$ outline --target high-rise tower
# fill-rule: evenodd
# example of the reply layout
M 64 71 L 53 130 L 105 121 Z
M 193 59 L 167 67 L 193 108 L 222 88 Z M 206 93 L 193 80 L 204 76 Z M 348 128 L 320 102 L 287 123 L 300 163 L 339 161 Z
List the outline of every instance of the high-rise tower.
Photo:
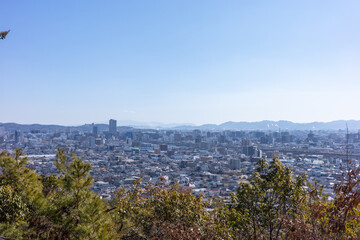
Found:
M 94 122 L 92 125 L 92 131 L 93 135 L 97 135 L 98 133 L 98 126 L 94 125 Z
M 117 130 L 117 121 L 113 119 L 110 119 L 109 122 L 109 132 L 112 134 L 116 134 Z

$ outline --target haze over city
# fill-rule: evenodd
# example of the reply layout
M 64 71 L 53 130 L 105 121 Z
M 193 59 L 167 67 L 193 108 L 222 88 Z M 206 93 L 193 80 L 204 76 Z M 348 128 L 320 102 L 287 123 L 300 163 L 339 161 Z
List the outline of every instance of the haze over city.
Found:
M 0 62 L 0 85 L 2 90 L 0 96 L 0 122 L 36 123 L 49 124 L 78 125 L 91 122 L 102 123 L 110 118 L 143 122 L 182 123 L 204 124 L 231 121 L 289 120 L 296 122 L 329 121 L 341 119 L 360 119 L 360 114 L 354 104 L 360 101 L 359 66 L 360 62 L 359 1 L 347 1 L 347 5 L 340 1 L 149 1 L 58 1 L 1 1 L 0 29 L 4 30 L 11 29 L 11 33 L 0 44 L 1 55 Z

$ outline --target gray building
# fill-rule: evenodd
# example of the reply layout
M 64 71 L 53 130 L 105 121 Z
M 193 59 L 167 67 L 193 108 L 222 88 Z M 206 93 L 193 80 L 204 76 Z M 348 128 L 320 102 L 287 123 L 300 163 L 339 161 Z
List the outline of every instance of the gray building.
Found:
M 231 159 L 230 162 L 230 168 L 234 170 L 238 170 L 241 169 L 241 159 Z
M 98 130 L 98 126 L 97 126 L 93 124 L 92 125 L 92 131 L 93 135 L 98 135 L 99 134 Z
M 117 130 L 117 121 L 113 119 L 110 119 L 109 122 L 109 132 L 112 134 L 116 134 Z

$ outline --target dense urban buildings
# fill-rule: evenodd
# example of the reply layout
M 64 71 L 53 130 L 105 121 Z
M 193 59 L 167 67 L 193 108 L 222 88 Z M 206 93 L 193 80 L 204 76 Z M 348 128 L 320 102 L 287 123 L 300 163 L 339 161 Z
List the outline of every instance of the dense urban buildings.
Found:
M 141 178 L 143 183 L 150 182 L 156 183 L 161 179 L 167 183 L 177 183 L 186 188 L 191 188 L 194 194 L 203 194 L 207 197 L 215 196 L 224 198 L 234 191 L 241 182 L 246 182 L 256 166 L 257 161 L 262 157 L 270 161 L 273 157 L 278 157 L 282 163 L 292 167 L 295 175 L 306 174 L 311 182 L 318 182 L 324 185 L 324 193 L 329 194 L 329 198 L 333 197 L 333 185 L 339 182 L 347 160 L 351 160 L 352 164 L 357 165 L 360 155 L 360 132 L 351 132 L 347 134 L 345 130 L 331 131 L 312 131 L 306 130 L 298 131 L 255 131 L 209 130 L 139 129 L 128 127 L 116 127 L 116 120 L 110 119 L 109 125 L 93 124 L 80 127 L 46 127 L 20 128 L 5 126 L 0 126 L 0 150 L 10 152 L 17 148 L 22 148 L 30 159 L 29 166 L 44 175 L 57 174 L 53 161 L 58 148 L 65 148 L 68 153 L 73 153 L 92 164 L 92 174 L 95 183 L 92 189 L 102 197 L 110 199 L 113 191 L 122 186 L 130 187 L 135 181 Z

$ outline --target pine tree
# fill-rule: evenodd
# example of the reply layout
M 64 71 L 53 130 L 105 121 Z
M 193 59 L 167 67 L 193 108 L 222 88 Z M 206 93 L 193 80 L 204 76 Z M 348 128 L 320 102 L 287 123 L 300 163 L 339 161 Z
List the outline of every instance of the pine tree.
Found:
M 106 212 L 107 206 L 96 194 L 92 192 L 89 188 L 93 183 L 90 173 L 91 167 L 90 163 L 86 163 L 72 154 L 70 158 L 67 157 L 64 150 L 59 149 L 57 155 L 57 159 L 55 163 L 59 171 L 59 176 L 56 183 L 50 185 L 55 187 L 55 189 L 50 190 L 48 194 L 48 198 L 51 203 L 49 208 L 50 218 L 57 231 L 52 233 L 56 235 L 60 239 L 111 239 L 112 235 L 113 227 L 110 215 Z
M 241 183 L 236 192 L 232 196 L 232 203 L 230 207 L 226 207 L 222 211 L 223 216 L 227 218 L 229 223 L 241 238 L 246 239 L 277 239 L 283 234 L 282 230 L 285 222 L 285 217 L 294 218 L 300 206 L 301 199 L 305 197 L 306 193 L 304 189 L 306 182 L 306 176 L 300 176 L 294 179 L 290 168 L 283 165 L 276 157 L 272 162 L 267 163 L 265 159 L 260 159 L 255 172 L 252 176 L 249 183 Z

